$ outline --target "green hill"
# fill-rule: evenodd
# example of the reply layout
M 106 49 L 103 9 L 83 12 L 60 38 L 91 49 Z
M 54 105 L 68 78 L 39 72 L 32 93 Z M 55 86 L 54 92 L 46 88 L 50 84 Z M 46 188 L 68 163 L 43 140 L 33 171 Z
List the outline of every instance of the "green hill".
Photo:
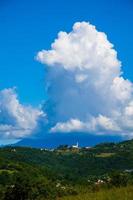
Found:
M 77 149 L 72 147 L 62 146 L 54 150 L 37 149 L 33 148 L 19 147 L 6 147 L 0 148 L 0 190 L 1 200 L 6 199 L 14 200 L 16 198 L 14 195 L 18 195 L 18 200 L 22 195 L 22 200 L 38 199 L 41 200 L 48 199 L 52 200 L 60 198 L 66 198 L 65 196 L 81 194 L 84 189 L 89 192 L 93 192 L 97 191 L 97 186 L 104 189 L 123 186 L 132 185 L 133 181 L 133 140 L 116 143 L 103 143 L 91 148 L 81 148 Z M 101 182 L 97 183 L 99 179 Z

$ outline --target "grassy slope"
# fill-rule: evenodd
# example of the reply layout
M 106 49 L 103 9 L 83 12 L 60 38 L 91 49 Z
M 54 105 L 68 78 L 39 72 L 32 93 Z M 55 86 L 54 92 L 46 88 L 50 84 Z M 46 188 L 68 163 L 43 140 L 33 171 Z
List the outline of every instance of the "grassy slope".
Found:
M 59 199 L 62 200 L 133 200 L 133 187 L 131 186 L 127 186 L 129 187 L 119 188 L 115 188 L 108 190 L 102 190 L 98 192 L 92 193 L 87 193 L 89 192 L 83 193 L 78 194 L 80 195 L 74 196 L 69 196 Z

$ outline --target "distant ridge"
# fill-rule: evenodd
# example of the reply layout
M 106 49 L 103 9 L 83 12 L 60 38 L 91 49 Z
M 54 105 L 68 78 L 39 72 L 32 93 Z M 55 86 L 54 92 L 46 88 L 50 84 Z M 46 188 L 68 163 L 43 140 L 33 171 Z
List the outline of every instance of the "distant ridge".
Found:
M 66 144 L 71 146 L 72 145 L 77 143 L 78 142 L 80 147 L 93 146 L 100 143 L 107 142 L 118 142 L 122 141 L 122 138 L 120 137 L 103 135 L 103 136 L 94 135 L 86 133 L 55 133 L 57 134 L 53 133 L 55 134 L 44 134 L 44 137 L 42 138 L 27 138 L 23 139 L 20 141 L 12 145 L 15 146 L 23 146 L 39 148 L 49 148 L 49 149 L 58 147 L 60 145 L 64 145 Z

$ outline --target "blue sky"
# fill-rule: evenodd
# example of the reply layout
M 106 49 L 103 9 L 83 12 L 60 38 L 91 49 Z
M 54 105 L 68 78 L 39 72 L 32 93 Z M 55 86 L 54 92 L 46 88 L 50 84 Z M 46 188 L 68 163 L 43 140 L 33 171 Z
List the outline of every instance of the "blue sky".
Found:
M 131 138 L 133 137 L 133 64 L 132 54 L 133 50 L 133 4 L 132 0 L 69 0 L 44 0 L 11 0 L 1 0 L 0 3 L 0 130 L 1 138 L 0 143 L 6 143 L 10 140 L 19 139 L 36 132 L 40 129 L 41 133 L 48 129 L 52 132 L 70 132 L 77 131 L 98 134 L 110 134 L 124 136 Z M 44 108 L 38 108 L 48 97 L 49 101 Z M 46 93 L 45 87 L 48 80 L 50 83 L 50 90 Z M 87 52 L 82 46 L 82 40 L 88 38 L 84 45 L 87 45 Z M 78 61 L 87 65 L 88 69 L 81 65 L 79 70 Z M 67 32 L 59 36 L 56 35 L 61 31 Z M 56 38 L 57 41 L 51 49 L 51 45 Z M 75 42 L 77 48 L 77 52 L 73 51 Z M 93 46 L 92 50 L 88 49 L 89 43 Z M 122 62 L 122 71 L 121 70 L 119 60 Z M 112 48 L 110 42 L 114 44 L 114 51 Z M 101 49 L 100 56 L 97 47 Z M 49 52 L 54 52 L 55 57 Z M 75 55 L 75 61 L 71 60 Z M 91 72 L 89 66 L 93 67 Z M 38 61 L 35 58 L 38 54 Z M 76 36 L 77 40 L 72 40 Z M 85 59 L 81 55 L 86 55 Z M 57 67 L 57 62 L 61 68 Z M 96 26 L 92 28 L 91 24 Z M 101 32 L 105 32 L 104 36 Z M 121 75 L 121 71 L 125 72 Z M 70 48 L 66 49 L 67 45 Z M 38 62 L 41 61 L 44 65 Z M 91 23 L 84 23 L 82 21 Z M 78 24 L 75 22 L 82 22 Z M 43 48 L 45 52 L 41 51 Z M 76 65 L 77 71 L 75 69 Z
M 133 41 L 132 37 L 133 33 L 133 4 L 131 0 L 109 0 L 111 1 L 103 0 L 98 1 L 96 0 L 69 0 L 65 1 L 61 0 L 48 1 L 40 0 L 36 1 L 36 0 L 29 1 L 25 0 L 22 1 L 18 0 L 2 0 L 0 3 L 0 25 L 1 29 L 0 34 L 0 89 L 16 86 L 21 102 L 27 104 L 37 105 L 44 100 L 46 95 L 44 91 L 44 70 L 42 65 L 35 61 L 34 57 L 39 50 L 44 49 L 48 49 L 60 30 L 70 31 L 73 24 L 78 21 L 88 21 L 97 26 L 97 29 L 105 32 L 111 42 L 115 45 L 115 49 L 117 50 L 119 59 L 122 61 L 123 65 L 124 77 L 133 80 L 133 61 L 132 57 L 133 47 Z

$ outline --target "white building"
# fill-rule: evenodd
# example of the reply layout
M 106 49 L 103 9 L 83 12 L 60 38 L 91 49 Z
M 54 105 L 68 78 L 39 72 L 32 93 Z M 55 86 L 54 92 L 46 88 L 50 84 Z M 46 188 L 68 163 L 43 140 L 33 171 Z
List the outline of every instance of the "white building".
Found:
M 79 147 L 78 141 L 76 145 L 72 145 L 72 148 L 74 148 L 78 149 Z

